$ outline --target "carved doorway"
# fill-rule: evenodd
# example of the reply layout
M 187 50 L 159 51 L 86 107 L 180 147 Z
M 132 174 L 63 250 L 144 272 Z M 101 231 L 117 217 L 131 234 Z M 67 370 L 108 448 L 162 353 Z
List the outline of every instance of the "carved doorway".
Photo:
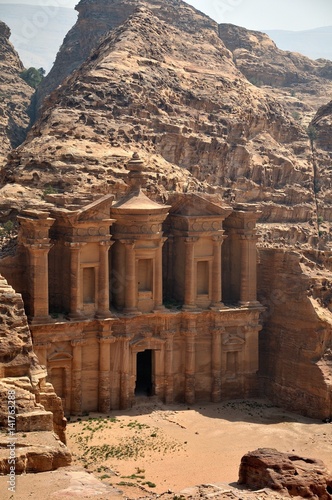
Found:
M 153 366 L 154 362 L 153 355 L 153 350 L 149 349 L 137 353 L 136 372 L 136 377 L 135 396 L 152 396 L 154 393 L 154 387 Z

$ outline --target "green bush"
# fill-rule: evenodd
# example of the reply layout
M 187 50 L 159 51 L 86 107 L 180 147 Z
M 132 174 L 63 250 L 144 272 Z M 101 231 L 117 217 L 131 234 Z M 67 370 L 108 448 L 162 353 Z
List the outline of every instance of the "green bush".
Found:
M 20 77 L 31 87 L 35 89 L 36 89 L 43 79 L 45 74 L 45 70 L 42 68 L 37 69 L 33 67 L 29 67 L 31 68 L 26 69 L 20 73 Z

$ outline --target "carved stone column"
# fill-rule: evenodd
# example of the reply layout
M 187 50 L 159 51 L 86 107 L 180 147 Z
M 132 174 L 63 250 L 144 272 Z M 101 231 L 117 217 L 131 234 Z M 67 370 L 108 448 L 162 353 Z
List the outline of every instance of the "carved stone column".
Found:
M 72 399 L 72 407 L 71 412 L 75 415 L 82 414 L 82 347 L 85 343 L 85 339 L 79 339 L 71 341 L 72 349 Z
M 196 237 L 189 237 L 185 239 L 185 281 L 184 300 L 184 304 L 183 309 L 187 310 L 191 310 L 196 308 L 196 298 L 197 294 L 194 286 L 195 284 L 195 272 L 194 249 L 194 245 L 198 238 Z
M 162 260 L 162 251 L 163 245 L 167 238 L 162 238 L 158 245 L 156 252 L 155 265 L 154 288 L 154 299 L 155 305 L 154 310 L 164 310 L 163 301 L 163 283 Z
M 65 377 L 64 396 L 65 405 L 64 410 L 65 415 L 70 415 L 71 411 L 71 406 L 72 386 L 72 379 L 71 370 L 67 367 L 65 367 Z
M 222 300 L 222 243 L 226 237 L 221 235 L 217 235 L 212 237 L 213 241 L 213 255 L 212 278 L 212 300 L 211 309 L 220 309 L 224 307 Z
M 185 346 L 185 402 L 188 404 L 195 404 L 195 384 L 196 362 L 196 347 L 195 343 L 196 331 L 195 323 L 190 321 L 188 325 L 188 329 L 185 333 L 185 337 L 186 341 Z
M 130 389 L 130 343 L 129 345 L 130 339 L 128 338 L 121 338 L 122 343 L 121 364 L 121 368 L 120 391 L 120 409 L 125 409 L 130 407 L 130 393 L 129 395 Z
M 81 248 L 85 244 L 83 243 L 76 242 L 66 243 L 66 244 L 70 249 L 70 312 L 68 317 L 73 320 L 82 318 L 84 315 L 82 309 L 81 289 L 82 285 L 81 280 L 80 257 Z
M 222 335 L 225 330 L 221 328 L 214 328 L 212 331 L 212 378 L 212 391 L 211 398 L 214 403 L 220 402 L 221 398 L 221 369 L 222 339 Z
M 245 232 L 240 235 L 241 249 L 241 275 L 240 298 L 240 305 L 245 307 L 250 306 L 257 306 L 260 304 L 257 300 L 257 258 L 256 249 L 257 237 L 255 233 L 249 232 Z
M 110 369 L 110 346 L 116 339 L 111 335 L 107 336 L 100 336 L 98 340 L 99 340 L 99 383 L 98 406 L 98 410 L 103 413 L 109 412 L 111 408 L 111 392 Z
M 161 337 L 166 339 L 165 352 L 165 367 L 164 398 L 166 404 L 172 404 L 174 401 L 174 374 L 173 363 L 174 341 L 173 343 L 175 332 L 168 331 L 161 334 Z
M 98 304 L 96 317 L 101 318 L 106 318 L 111 316 L 109 308 L 109 261 L 108 254 L 110 248 L 114 242 L 108 241 L 103 241 L 99 243 L 99 261 L 98 284 Z
M 49 315 L 49 299 L 48 276 L 48 254 L 52 245 L 48 243 L 39 243 L 35 244 L 26 245 L 29 253 L 29 268 L 30 274 L 29 278 L 30 282 L 31 297 L 30 312 L 31 323 L 34 324 L 46 322 L 49 322 L 51 319 Z
M 124 312 L 130 314 L 138 312 L 137 307 L 138 294 L 137 285 L 136 268 L 135 245 L 135 240 L 120 240 L 125 246 L 125 305 Z

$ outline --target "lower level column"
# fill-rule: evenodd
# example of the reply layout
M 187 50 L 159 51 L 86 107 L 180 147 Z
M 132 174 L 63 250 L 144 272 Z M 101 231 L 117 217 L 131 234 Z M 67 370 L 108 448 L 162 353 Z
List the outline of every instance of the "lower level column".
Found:
M 185 402 L 188 404 L 195 404 L 195 382 L 196 360 L 196 347 L 195 343 L 196 331 L 191 330 L 185 333 L 186 340 L 185 355 Z
M 216 403 L 221 401 L 221 353 L 222 349 L 221 340 L 222 334 L 224 330 L 219 328 L 215 328 L 212 332 L 212 392 L 211 397 L 212 401 Z
M 111 399 L 110 362 L 110 346 L 116 339 L 112 336 L 105 337 L 99 337 L 99 383 L 98 406 L 98 410 L 103 413 L 109 412 L 111 408 Z
M 71 342 L 72 348 L 72 353 L 73 357 L 72 362 L 72 412 L 75 416 L 82 413 L 82 347 L 85 342 L 82 338 Z

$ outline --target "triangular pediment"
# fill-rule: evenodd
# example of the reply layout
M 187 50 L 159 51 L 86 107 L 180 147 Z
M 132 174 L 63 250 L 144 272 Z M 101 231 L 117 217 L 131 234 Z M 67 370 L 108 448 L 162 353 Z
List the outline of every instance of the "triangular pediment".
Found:
M 53 352 L 48 358 L 48 362 L 63 361 L 69 361 L 72 359 L 72 355 L 69 353 L 62 351 L 55 351 L 57 352 Z
M 176 201 L 172 204 L 172 208 L 169 212 L 173 215 L 186 216 L 188 217 L 193 216 L 220 216 L 225 218 L 231 213 L 232 209 L 228 206 L 208 199 L 196 193 L 190 193 L 184 194 L 178 196 Z

